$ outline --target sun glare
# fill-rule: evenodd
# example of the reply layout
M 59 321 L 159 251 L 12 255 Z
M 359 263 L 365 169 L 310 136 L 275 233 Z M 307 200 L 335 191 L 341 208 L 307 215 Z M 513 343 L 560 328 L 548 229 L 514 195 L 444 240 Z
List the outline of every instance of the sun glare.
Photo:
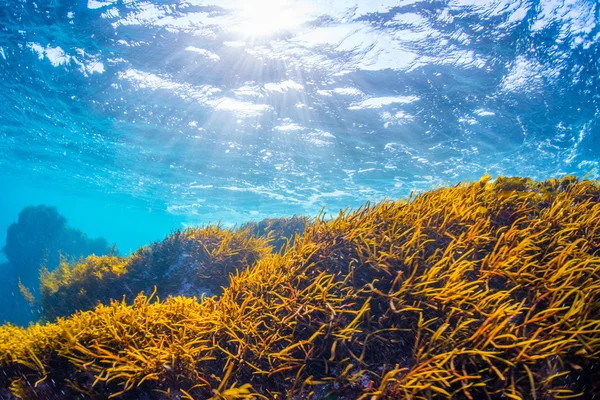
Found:
M 260 36 L 269 34 L 284 30 L 289 30 L 297 27 L 308 21 L 311 8 L 307 3 L 297 1 L 267 0 L 242 0 L 238 6 L 237 12 L 239 12 L 240 24 L 234 29 L 248 36 Z

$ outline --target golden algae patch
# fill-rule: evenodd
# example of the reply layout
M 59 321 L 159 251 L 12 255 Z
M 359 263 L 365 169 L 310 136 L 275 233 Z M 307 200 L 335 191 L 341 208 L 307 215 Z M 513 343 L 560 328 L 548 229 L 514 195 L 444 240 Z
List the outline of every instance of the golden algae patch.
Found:
M 431 398 L 486 399 L 531 399 L 592 398 L 600 393 L 600 187 L 596 181 L 578 181 L 572 177 L 541 182 L 518 178 L 501 178 L 492 183 L 485 177 L 479 182 L 438 189 L 401 201 L 384 202 L 341 214 L 332 220 L 317 220 L 287 251 L 260 259 L 254 266 L 235 274 L 219 299 L 175 297 L 162 301 L 139 295 L 131 306 L 122 301 L 76 314 L 52 324 L 24 329 L 7 326 L 0 328 L 0 386 L 24 398 L 39 398 L 40 393 L 58 398 L 146 398 L 241 399 L 246 398 L 427 399 Z
M 125 296 L 132 299 L 141 291 L 151 292 L 153 287 L 157 285 L 159 297 L 180 294 L 200 296 L 202 292 L 217 294 L 228 284 L 229 274 L 253 264 L 259 259 L 270 253 L 268 238 L 251 236 L 249 231 L 225 229 L 215 225 L 202 228 L 192 228 L 176 231 L 163 240 L 142 248 L 127 258 L 113 255 L 103 256 L 90 256 L 78 262 L 69 264 L 63 261 L 56 270 L 49 272 L 45 269 L 41 270 L 40 300 L 44 319 L 52 321 L 55 317 L 72 314 L 76 311 L 93 309 L 98 303 L 108 304 L 112 299 L 120 300 Z

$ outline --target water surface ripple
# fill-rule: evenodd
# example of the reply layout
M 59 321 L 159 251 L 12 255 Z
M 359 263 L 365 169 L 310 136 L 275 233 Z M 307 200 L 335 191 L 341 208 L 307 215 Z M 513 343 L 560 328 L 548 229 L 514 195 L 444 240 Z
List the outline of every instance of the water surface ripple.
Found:
M 595 0 L 565 0 L 341 1 L 211 0 L 167 1 L 91 0 L 87 2 L 4 0 L 0 12 L 0 167 L 3 176 L 30 176 L 42 185 L 132 199 L 147 208 L 158 208 L 194 223 L 222 220 L 231 223 L 268 216 L 317 213 L 325 203 L 330 210 L 359 205 L 368 199 L 393 198 L 436 185 L 478 178 L 484 174 L 526 175 L 539 179 L 571 172 L 581 176 L 599 166 L 600 70 L 600 7 Z

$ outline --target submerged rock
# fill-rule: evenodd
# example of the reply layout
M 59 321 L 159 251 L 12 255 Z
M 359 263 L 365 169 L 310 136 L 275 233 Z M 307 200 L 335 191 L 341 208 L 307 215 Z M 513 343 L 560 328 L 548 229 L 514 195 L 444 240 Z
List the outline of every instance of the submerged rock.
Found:
M 0 322 L 8 322 L 25 325 L 40 318 L 40 311 L 39 304 L 31 304 L 40 284 L 39 275 L 40 268 L 47 270 L 53 270 L 58 267 L 61 261 L 69 263 L 92 254 L 100 255 L 117 252 L 115 248 L 111 248 L 104 238 L 91 239 L 80 230 L 67 226 L 65 218 L 53 207 L 42 205 L 25 207 L 19 214 L 18 221 L 9 226 L 6 237 L 6 245 L 2 249 L 10 263 L 0 265 L 0 293 L 5 294 L 0 309 Z
M 18 221 L 10 225 L 7 231 L 5 244 L 3 251 L 12 266 L 26 286 L 36 286 L 39 268 L 43 265 L 51 271 L 59 265 L 61 256 L 67 259 L 77 259 L 91 254 L 100 255 L 107 254 L 112 250 L 104 238 L 89 239 L 86 234 L 79 230 L 67 226 L 65 217 L 58 213 L 57 208 L 43 205 L 25 207 L 19 214 Z

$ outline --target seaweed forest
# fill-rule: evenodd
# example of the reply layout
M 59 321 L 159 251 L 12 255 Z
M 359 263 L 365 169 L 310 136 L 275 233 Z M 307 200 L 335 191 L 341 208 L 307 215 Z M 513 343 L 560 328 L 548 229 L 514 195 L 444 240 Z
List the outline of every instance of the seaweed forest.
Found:
M 32 307 L 41 309 L 39 321 L 26 328 L 8 324 L 0 327 L 0 399 L 341 399 L 600 399 L 600 183 L 568 176 L 544 181 L 485 176 L 479 181 L 437 188 L 399 200 L 388 200 L 327 216 L 274 219 L 230 228 L 214 225 L 178 231 L 125 257 L 105 249 L 86 257 L 58 259 L 21 287 Z

